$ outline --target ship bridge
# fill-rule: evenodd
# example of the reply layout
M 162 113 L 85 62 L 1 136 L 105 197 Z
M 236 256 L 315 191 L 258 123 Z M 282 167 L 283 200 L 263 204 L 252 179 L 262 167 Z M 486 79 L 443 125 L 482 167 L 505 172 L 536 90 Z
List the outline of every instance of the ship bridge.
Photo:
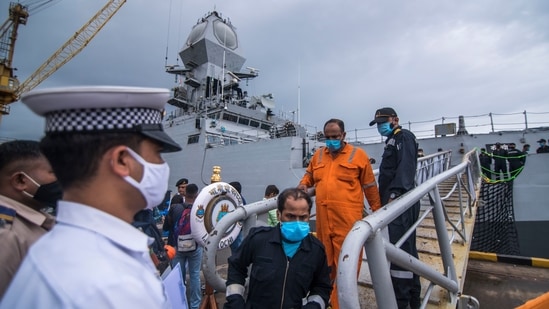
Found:
M 451 152 L 442 152 L 419 158 L 416 177 L 417 187 L 381 209 L 357 222 L 346 238 L 340 254 L 337 281 L 341 308 L 397 308 L 390 277 L 389 262 L 394 263 L 421 276 L 422 290 L 422 308 L 455 308 L 459 304 L 474 304 L 477 300 L 462 293 L 464 284 L 478 201 L 479 189 L 481 182 L 480 168 L 476 149 L 465 155 L 461 163 L 449 169 Z M 240 206 L 226 215 L 217 224 L 211 232 L 205 248 L 205 261 L 203 272 L 208 285 L 222 296 L 225 286 L 226 260 L 218 257 L 218 245 L 223 236 L 236 222 L 243 221 L 243 233 L 247 234 L 250 228 L 257 225 L 256 216 L 276 207 L 276 198 Z M 404 240 L 415 231 L 417 235 L 417 244 L 420 259 L 414 258 L 399 248 L 402 240 L 393 245 L 388 241 L 387 227 L 389 223 L 417 202 L 421 200 L 421 212 L 417 221 L 403 237 Z M 360 275 L 357 281 L 359 258 L 361 263 Z

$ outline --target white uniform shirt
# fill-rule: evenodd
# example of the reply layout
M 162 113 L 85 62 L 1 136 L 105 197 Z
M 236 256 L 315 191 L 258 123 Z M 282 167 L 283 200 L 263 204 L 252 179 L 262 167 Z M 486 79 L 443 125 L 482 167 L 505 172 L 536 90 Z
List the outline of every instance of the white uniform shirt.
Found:
M 145 308 L 171 308 L 160 279 L 150 257 L 147 245 L 148 237 L 130 224 L 106 213 L 85 205 L 60 200 L 58 206 L 57 225 L 31 247 L 29 252 L 0 304 L 0 308 Z

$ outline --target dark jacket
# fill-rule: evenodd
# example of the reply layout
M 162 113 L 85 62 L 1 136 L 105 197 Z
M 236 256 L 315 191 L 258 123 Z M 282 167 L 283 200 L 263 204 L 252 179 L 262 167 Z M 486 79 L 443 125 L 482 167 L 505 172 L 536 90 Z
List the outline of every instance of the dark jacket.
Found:
M 379 188 L 382 205 L 386 205 L 389 199 L 390 193 L 395 193 L 401 195 L 415 187 L 415 177 L 417 165 L 417 158 L 418 146 L 415 135 L 411 132 L 399 126 L 393 132 L 387 139 L 385 148 L 379 170 Z
M 332 288 L 329 277 L 330 271 L 327 264 L 324 247 L 320 241 L 310 234 L 304 238 L 298 250 L 292 258 L 288 259 L 282 247 L 280 225 L 273 227 L 258 227 L 252 229 L 237 252 L 228 259 L 229 264 L 227 286 L 234 284 L 245 285 L 245 281 L 248 274 L 248 266 L 252 264 L 250 275 L 248 296 L 246 301 L 245 308 L 302 308 L 302 299 L 308 295 L 317 295 L 322 298 L 327 306 Z M 224 307 L 225 309 L 242 308 L 242 298 L 234 302 L 230 300 L 237 295 L 231 295 Z
M 497 148 L 493 150 L 492 155 L 494 159 L 494 162 L 496 165 L 501 164 L 505 164 L 507 159 L 508 154 L 507 150 L 506 150 L 502 148 Z
M 511 170 L 512 171 L 520 167 L 524 164 L 524 160 L 523 159 L 525 155 L 523 152 L 515 148 L 514 148 L 507 150 L 507 159 L 509 163 Z
M 162 227 L 163 231 L 168 231 L 168 237 L 167 244 L 176 248 L 177 248 L 177 242 L 174 233 L 175 224 L 177 223 L 182 214 L 184 209 L 190 205 L 188 204 L 172 204 L 166 216 Z
M 492 158 L 490 154 L 483 152 L 479 154 L 479 158 L 481 166 L 489 169 L 492 162 Z
M 549 146 L 545 145 L 544 146 L 540 146 L 536 151 L 536 153 L 549 153 Z

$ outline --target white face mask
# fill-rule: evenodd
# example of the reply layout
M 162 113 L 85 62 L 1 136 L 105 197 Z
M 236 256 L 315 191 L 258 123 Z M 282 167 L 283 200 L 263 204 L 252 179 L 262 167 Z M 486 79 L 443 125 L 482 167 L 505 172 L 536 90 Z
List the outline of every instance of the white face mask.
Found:
M 124 179 L 130 184 L 139 190 L 147 202 L 145 209 L 151 209 L 160 204 L 164 198 L 168 188 L 169 174 L 170 170 L 167 163 L 156 164 L 145 161 L 142 157 L 131 149 L 127 148 L 129 154 L 140 163 L 142 164 L 144 169 L 143 176 L 140 182 L 138 182 L 130 176 L 125 176 Z

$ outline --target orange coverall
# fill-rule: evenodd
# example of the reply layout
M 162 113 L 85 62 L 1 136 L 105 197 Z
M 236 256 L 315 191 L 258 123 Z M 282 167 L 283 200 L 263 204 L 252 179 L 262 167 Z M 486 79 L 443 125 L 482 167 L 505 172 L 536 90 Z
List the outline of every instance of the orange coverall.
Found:
M 374 174 L 366 152 L 361 149 L 346 143 L 334 158 L 325 146 L 315 152 L 300 183 L 309 187 L 315 187 L 316 193 L 316 225 L 317 237 L 325 245 L 328 265 L 331 269 L 331 278 L 334 283 L 334 288 L 331 295 L 332 308 L 338 309 L 337 292 L 334 280 L 337 272 L 338 259 L 344 239 L 355 222 L 363 218 L 364 200 L 364 195 L 373 211 L 375 211 L 382 207 Z

